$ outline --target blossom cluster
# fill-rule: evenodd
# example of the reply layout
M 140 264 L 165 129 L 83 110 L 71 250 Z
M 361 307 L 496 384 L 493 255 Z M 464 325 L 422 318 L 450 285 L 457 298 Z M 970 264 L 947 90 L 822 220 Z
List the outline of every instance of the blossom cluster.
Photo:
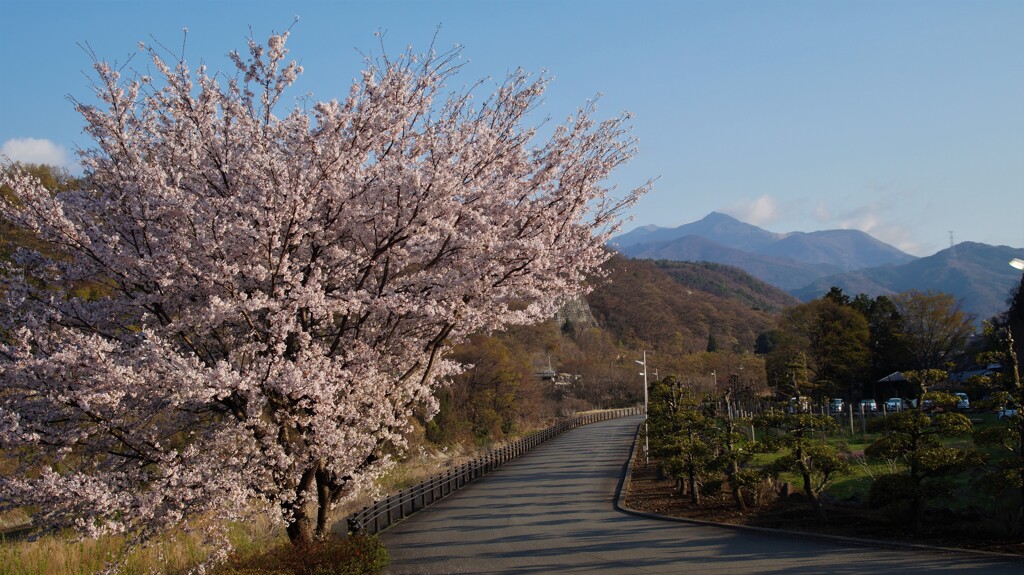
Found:
M 95 64 L 98 105 L 76 104 L 96 145 L 80 153 L 86 174 L 80 189 L 53 195 L 29 176 L 13 173 L 3 179 L 18 199 L 3 201 L 2 216 L 45 239 L 55 256 L 23 251 L 5 266 L 0 356 L 0 446 L 24 455 L 18 474 L 0 479 L 2 504 L 36 506 L 48 527 L 76 527 L 87 533 L 128 532 L 145 536 L 214 512 L 229 517 L 263 502 L 278 510 L 295 541 L 326 528 L 331 506 L 372 479 L 388 462 L 383 446 L 400 445 L 415 409 L 433 410 L 433 391 L 460 368 L 444 352 L 471 332 L 547 319 L 561 302 L 586 290 L 584 278 L 608 257 L 602 245 L 644 187 L 617 197 L 601 182 L 635 153 L 625 116 L 597 123 L 592 105 L 580 110 L 541 141 L 526 123 L 548 82 L 516 70 L 488 97 L 476 102 L 472 90 L 450 93 L 445 85 L 459 70 L 459 51 L 371 60 L 346 97 L 280 112 L 282 97 L 302 70 L 286 61 L 285 34 L 231 56 L 239 73 L 228 80 L 149 53 L 159 81 L 145 75 L 127 79 L 104 63 Z

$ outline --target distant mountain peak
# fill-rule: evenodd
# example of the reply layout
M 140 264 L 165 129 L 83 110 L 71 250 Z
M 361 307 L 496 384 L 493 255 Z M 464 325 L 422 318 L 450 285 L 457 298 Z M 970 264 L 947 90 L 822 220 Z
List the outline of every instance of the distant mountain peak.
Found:
M 1020 274 L 1005 264 L 1012 258 L 1023 258 L 1022 249 L 971 242 L 962 242 L 926 258 L 916 258 L 857 229 L 837 229 L 808 232 L 773 233 L 720 212 L 711 212 L 700 220 L 672 228 L 645 226 L 614 238 L 610 245 L 629 257 L 684 261 L 705 261 L 735 266 L 760 279 L 806 299 L 818 297 L 834 285 L 851 294 L 864 293 L 872 296 L 914 289 L 942 291 L 964 298 L 967 308 L 983 320 L 1005 307 L 1006 293 L 1020 281 Z
M 624 254 L 634 257 L 665 259 L 679 261 L 706 261 L 734 265 L 763 280 L 786 289 L 796 289 L 826 275 L 891 264 L 901 264 L 913 261 L 914 257 L 859 230 L 841 229 L 807 232 L 774 233 L 741 221 L 727 214 L 715 211 L 696 221 L 673 228 L 643 227 L 614 238 L 609 244 Z
M 912 260 L 907 263 L 870 268 L 820 278 L 806 287 L 790 292 L 803 300 L 818 298 L 833 286 L 839 287 L 849 294 L 864 293 L 872 297 L 915 289 L 921 291 L 932 291 L 948 293 L 964 301 L 964 310 L 976 314 L 979 321 L 987 319 L 1006 309 L 1007 294 L 1020 282 L 1020 273 L 1006 264 L 1013 257 L 1024 257 L 1024 249 L 969 242 L 963 242 L 929 256 Z
M 740 221 L 733 217 L 720 212 L 711 212 L 700 220 L 672 228 L 645 226 L 637 228 L 612 239 L 610 245 L 621 250 L 631 246 L 673 241 L 688 236 L 697 236 L 714 241 L 726 247 L 748 251 L 753 251 L 777 240 L 779 235 Z

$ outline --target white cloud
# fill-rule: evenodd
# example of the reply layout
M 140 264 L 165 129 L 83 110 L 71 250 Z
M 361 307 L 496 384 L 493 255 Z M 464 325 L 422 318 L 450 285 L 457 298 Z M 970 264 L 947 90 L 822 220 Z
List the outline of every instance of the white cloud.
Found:
M 834 219 L 834 226 L 843 229 L 854 229 L 873 234 L 882 224 L 880 215 L 881 209 L 879 205 L 869 205 L 865 206 L 861 206 L 837 215 Z
M 832 216 L 831 212 L 825 202 L 819 202 L 815 210 L 814 214 L 817 221 L 822 222 L 829 222 L 832 220 Z
M 759 226 L 776 221 L 779 217 L 777 205 L 775 199 L 767 195 L 763 195 L 753 200 L 742 200 L 731 205 L 723 209 L 723 212 L 740 220 L 747 223 Z
M 881 201 L 836 212 L 831 210 L 824 202 L 820 202 L 813 212 L 817 221 L 823 225 L 824 229 L 853 229 L 862 231 L 882 241 L 911 254 L 920 255 L 922 248 L 914 239 L 906 222 L 901 223 L 885 216 L 893 212 L 891 202 Z
M 5 141 L 0 147 L 0 154 L 13 161 L 25 163 L 48 164 L 72 169 L 76 165 L 71 159 L 67 149 L 46 139 L 26 138 L 14 138 Z
M 788 199 L 780 199 L 767 194 L 754 199 L 745 199 L 731 204 L 720 211 L 751 224 L 761 226 L 767 224 L 793 226 L 791 230 L 777 230 L 785 232 L 795 229 L 804 231 L 834 229 L 853 229 L 862 231 L 905 252 L 915 255 L 928 255 L 933 246 L 921 243 L 916 236 L 920 229 L 927 229 L 929 220 L 915 210 L 916 217 L 910 220 L 900 216 L 899 207 L 914 199 L 913 194 L 882 187 L 854 196 L 824 199 L 803 197 Z

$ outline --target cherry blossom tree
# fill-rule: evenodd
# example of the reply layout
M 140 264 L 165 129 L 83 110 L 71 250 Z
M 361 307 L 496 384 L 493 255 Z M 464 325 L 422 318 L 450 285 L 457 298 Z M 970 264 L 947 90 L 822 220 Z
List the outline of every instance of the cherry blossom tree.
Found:
M 372 58 L 344 99 L 313 102 L 307 98 L 282 111 L 286 92 L 303 70 L 287 59 L 286 32 L 231 55 L 237 73 L 219 76 L 146 48 L 154 76 L 130 75 L 97 60 L 94 104 L 75 102 L 96 145 L 79 153 L 86 173 L 78 189 L 52 194 L 24 172 L 3 177 L 18 199 L 3 201 L 2 216 L 47 241 L 56 257 L 22 249 L 5 269 L 0 357 L 0 443 L 22 459 L 17 473 L 0 478 L 2 504 L 35 506 L 38 522 L 51 528 L 75 527 L 90 535 L 123 531 L 142 540 L 171 526 L 219 523 L 261 508 L 277 510 L 293 543 L 307 542 L 330 531 L 332 507 L 382 472 L 417 409 L 435 410 L 432 392 L 461 368 L 445 351 L 471 333 L 547 319 L 564 299 L 586 292 L 584 278 L 608 257 L 603 245 L 646 186 L 618 195 L 602 182 L 636 151 L 626 116 L 596 122 L 592 102 L 540 137 L 530 120 L 549 80 L 515 71 L 487 97 L 475 100 L 482 83 L 456 91 L 447 86 L 460 69 L 460 50 Z

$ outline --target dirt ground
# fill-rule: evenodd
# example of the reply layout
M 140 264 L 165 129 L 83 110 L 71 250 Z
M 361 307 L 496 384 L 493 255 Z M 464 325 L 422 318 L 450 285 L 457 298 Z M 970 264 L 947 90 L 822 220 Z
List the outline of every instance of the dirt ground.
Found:
M 883 512 L 852 505 L 826 504 L 826 518 L 824 523 L 819 523 L 805 498 L 798 493 L 786 497 L 768 496 L 763 497 L 771 500 L 745 512 L 738 511 L 729 493 L 724 491 L 715 497 L 704 497 L 700 505 L 692 504 L 688 495 L 680 495 L 675 489 L 675 481 L 668 479 L 659 480 L 656 473 L 657 463 L 653 458 L 646 467 L 642 462 L 635 465 L 625 500 L 626 506 L 635 510 L 691 519 L 788 530 L 831 534 L 859 538 L 963 548 L 1024 555 L 1024 540 L 994 534 L 984 525 L 984 519 L 956 516 L 951 513 L 941 515 L 933 514 L 926 517 L 921 531 L 915 535 L 905 526 L 894 521 Z

